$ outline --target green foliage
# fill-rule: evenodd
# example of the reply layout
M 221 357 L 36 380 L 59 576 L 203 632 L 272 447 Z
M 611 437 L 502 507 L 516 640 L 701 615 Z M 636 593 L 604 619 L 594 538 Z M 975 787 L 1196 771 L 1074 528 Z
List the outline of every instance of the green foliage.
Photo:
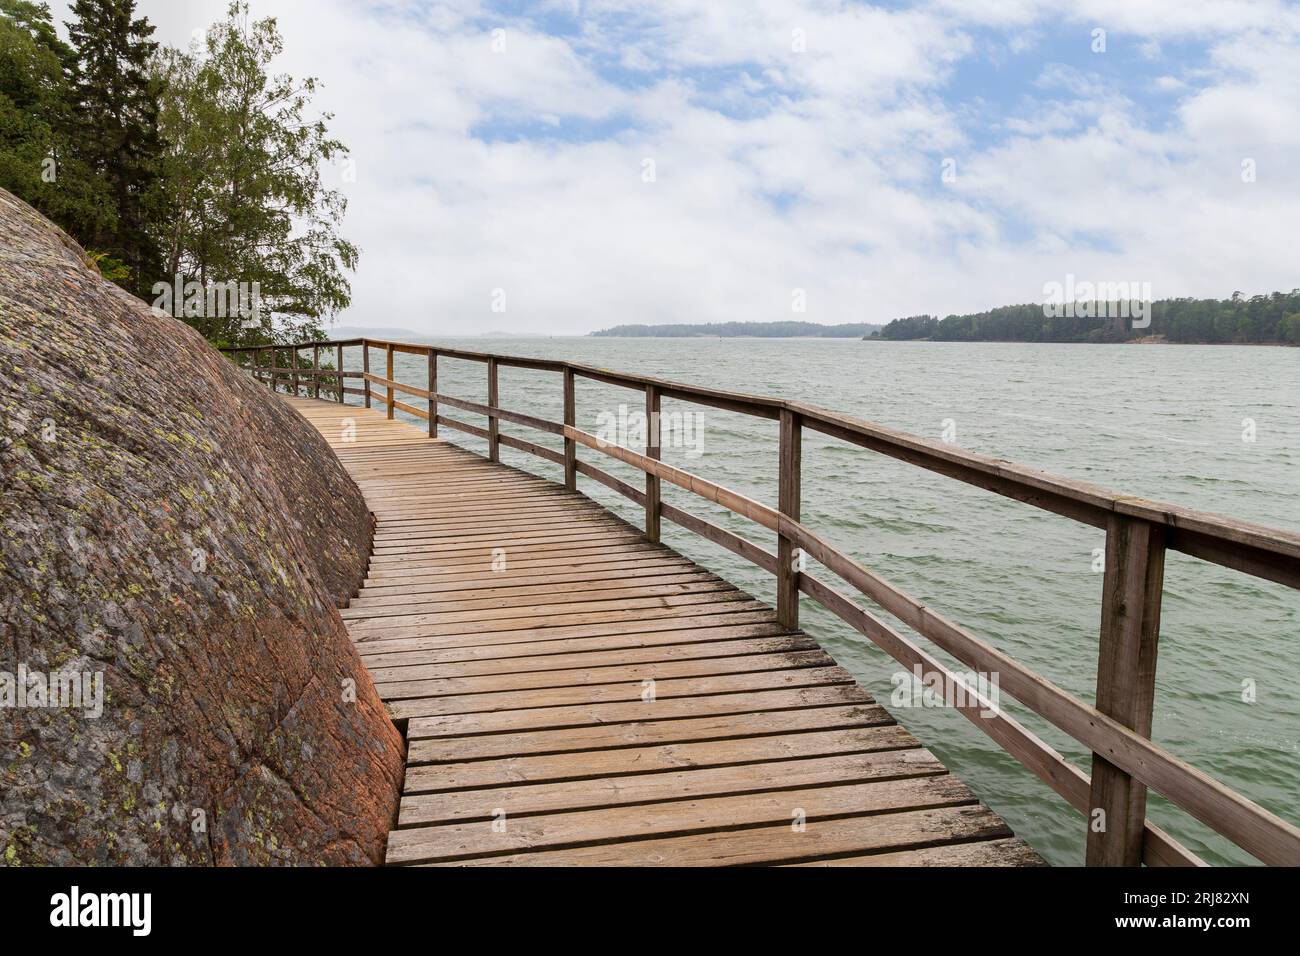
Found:
M 946 316 L 942 320 L 926 315 L 893 320 L 880 331 L 879 338 L 895 340 L 1056 342 L 1064 343 L 1129 341 L 1156 336 L 1171 342 L 1218 344 L 1241 343 L 1279 343 L 1300 344 L 1300 306 L 1300 288 L 1289 293 L 1278 292 L 1246 298 L 1239 291 L 1227 300 L 1180 298 L 1150 302 L 1150 326 L 1133 329 L 1130 319 L 1075 316 L 1047 317 L 1042 305 L 1006 306 L 979 313 Z M 1090 311 L 1095 314 L 1116 315 L 1115 304 L 1094 304 Z
M 83 242 L 116 227 L 117 215 L 106 183 L 90 169 L 76 150 L 70 82 L 67 71 L 72 55 L 70 49 L 57 38 L 47 6 L 13 0 L 0 0 L 0 185 L 24 199 Z
M 723 323 L 650 325 L 638 324 L 622 325 L 591 333 L 595 336 L 616 337 L 692 337 L 705 336 L 728 337 L 794 337 L 861 338 L 880 327 L 864 323 L 851 323 L 831 326 L 799 321 L 779 321 L 775 322 L 731 322 Z
M 349 303 L 351 288 L 344 271 L 355 269 L 359 251 L 337 233 L 347 205 L 342 194 L 323 185 L 322 167 L 345 160 L 348 150 L 327 132 L 328 115 L 313 119 L 306 116 L 317 81 L 269 74 L 269 67 L 284 47 L 274 19 L 251 21 L 246 3 L 233 3 L 226 18 L 209 29 L 201 50 L 167 50 L 158 60 L 158 71 L 167 84 L 159 123 L 167 146 L 163 164 L 170 202 L 163 237 L 167 273 L 199 281 L 258 283 L 263 327 L 245 329 L 237 317 L 188 319 L 211 339 L 243 345 L 268 341 L 272 330 L 289 339 L 324 338 L 322 323 Z
M 70 63 L 71 98 L 75 117 L 75 149 L 81 159 L 106 184 L 116 212 L 116 223 L 82 239 L 84 243 L 109 252 L 131 270 L 126 287 L 142 296 L 161 271 L 161 262 L 152 232 L 160 192 L 158 184 L 160 148 L 158 129 L 159 84 L 148 71 L 159 45 L 150 39 L 155 28 L 143 18 L 134 18 L 135 0 L 76 0 L 68 27 L 74 53 Z
M 68 27 L 71 45 L 60 40 L 46 3 L 0 0 L 0 184 L 38 209 L 79 240 L 103 275 L 152 303 L 159 281 L 173 289 L 176 276 L 200 289 L 229 283 L 260 288 L 261 324 L 247 329 L 242 316 L 209 309 L 186 318 L 218 345 L 244 345 L 325 337 L 321 323 L 349 304 L 351 291 L 346 272 L 355 269 L 359 250 L 339 235 L 346 200 L 323 184 L 322 169 L 347 157 L 347 149 L 327 132 L 328 116 L 308 116 L 316 81 L 270 75 L 269 66 L 284 47 L 273 19 L 250 21 L 247 3 L 232 3 L 225 19 L 211 27 L 202 45 L 188 51 L 159 48 L 148 20 L 135 17 L 135 0 L 76 0 Z
M 904 340 L 927 339 L 935 335 L 939 326 L 939 321 L 936 317 L 929 315 L 918 315 L 892 321 L 878 332 L 877 336 L 872 336 L 896 340 Z
M 131 271 L 124 263 L 104 252 L 98 251 L 90 251 L 86 254 L 104 279 L 120 284 L 130 280 Z

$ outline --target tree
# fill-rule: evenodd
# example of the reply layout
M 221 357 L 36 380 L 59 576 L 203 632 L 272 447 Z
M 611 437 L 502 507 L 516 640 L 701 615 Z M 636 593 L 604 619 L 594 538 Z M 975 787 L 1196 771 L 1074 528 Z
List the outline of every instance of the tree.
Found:
M 1282 321 L 1280 328 L 1280 336 L 1282 340 L 1294 345 L 1300 346 L 1300 312 L 1286 316 Z
M 150 39 L 155 29 L 145 18 L 135 19 L 135 0 L 76 0 L 68 30 L 74 52 L 70 67 L 73 105 L 80 124 L 75 139 L 81 160 L 104 181 L 114 205 L 116 221 L 99 229 L 89 243 L 122 261 L 130 271 L 129 289 L 143 295 L 160 273 L 160 261 L 150 228 L 157 209 L 159 168 L 158 107 L 160 88 L 148 69 L 159 45 Z
M 99 232 L 110 230 L 116 225 L 116 210 L 105 185 L 83 161 L 75 148 L 71 88 L 66 72 L 74 54 L 58 37 L 47 5 L 15 0 L 0 0 L 0 185 L 20 197 L 86 244 Z
M 348 150 L 328 133 L 329 113 L 312 119 L 307 116 L 318 82 L 267 73 L 283 46 L 274 18 L 250 21 L 247 3 L 234 2 L 225 19 L 211 27 L 200 47 L 187 51 L 167 50 L 155 63 L 165 89 L 159 123 L 166 148 L 163 165 L 170 205 L 159 237 L 167 272 L 184 282 L 257 284 L 261 328 L 250 328 L 237 317 L 206 314 L 185 316 L 211 340 L 223 344 L 255 344 L 276 338 L 323 337 L 322 323 L 348 304 L 351 290 L 345 271 L 355 269 L 359 252 L 337 232 L 347 206 L 341 193 L 323 185 L 322 167 L 346 159 Z

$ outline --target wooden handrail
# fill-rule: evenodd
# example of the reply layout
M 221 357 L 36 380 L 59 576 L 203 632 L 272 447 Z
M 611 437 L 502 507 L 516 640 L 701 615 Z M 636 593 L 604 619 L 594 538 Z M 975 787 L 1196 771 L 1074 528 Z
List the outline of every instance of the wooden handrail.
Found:
M 302 374 L 319 394 L 319 348 L 336 349 L 338 396 L 362 393 L 369 408 L 373 385 L 384 390 L 382 400 L 389 419 L 397 409 L 428 421 L 430 436 L 442 425 L 487 440 L 492 461 L 504 444 L 564 467 L 566 487 L 574 490 L 579 473 L 603 484 L 645 508 L 647 537 L 657 541 L 662 517 L 728 549 L 777 577 L 777 619 L 791 630 L 798 627 L 800 593 L 818 602 L 907 666 L 919 665 L 950 683 L 960 677 L 849 598 L 802 570 L 805 553 L 962 664 L 998 677 L 1000 688 L 1093 752 L 1092 774 L 1086 774 L 1010 717 L 983 706 L 960 706 L 963 713 L 1088 818 L 1087 862 L 1092 865 L 1202 865 L 1202 861 L 1144 818 L 1148 786 L 1267 864 L 1300 864 L 1300 830 L 1173 756 L 1150 740 L 1165 550 L 1172 549 L 1274 582 L 1300 589 L 1300 534 L 1125 495 L 877 425 L 801 402 L 710 389 L 572 363 L 363 338 L 291 346 L 294 392 Z M 898 589 L 803 525 L 800 520 L 800 437 L 804 427 L 1107 531 L 1107 546 L 1100 631 L 1096 706 L 1085 703 Z M 658 418 L 664 396 L 780 422 L 778 506 L 771 507 L 660 460 Z M 576 427 L 576 378 L 644 391 L 648 426 L 645 454 L 608 442 Z M 564 387 L 564 422 L 555 422 L 499 407 L 498 376 L 500 367 L 560 372 Z M 777 554 L 660 500 L 660 482 L 672 483 L 777 533 Z M 440 393 L 436 386 L 439 357 L 482 362 L 488 370 L 488 401 L 484 405 Z M 635 467 L 647 476 L 644 492 L 578 458 L 580 444 Z M 428 389 L 395 382 L 393 353 L 428 356 Z M 498 431 L 502 420 L 564 438 L 563 453 Z M 487 417 L 487 429 L 447 418 L 438 411 L 442 404 Z M 361 346 L 363 372 L 343 371 L 343 348 Z M 368 352 L 373 346 L 386 350 L 386 377 L 370 374 Z M 313 347 L 313 371 L 298 370 L 298 349 Z M 428 400 L 428 411 L 395 399 L 398 391 Z M 361 376 L 365 389 L 345 389 L 344 375 Z M 235 356 L 268 348 L 224 350 Z M 272 388 L 281 375 L 272 367 Z

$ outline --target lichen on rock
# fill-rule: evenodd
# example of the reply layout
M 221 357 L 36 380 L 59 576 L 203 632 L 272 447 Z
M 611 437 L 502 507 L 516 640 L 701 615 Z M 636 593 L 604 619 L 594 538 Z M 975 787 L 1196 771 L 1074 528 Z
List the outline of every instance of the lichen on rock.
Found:
M 336 610 L 364 576 L 373 527 L 362 496 L 319 434 L 290 408 L 247 377 L 185 324 L 164 316 L 96 275 L 74 242 L 20 201 L 0 189 L 0 767 L 0 859 L 9 864 L 363 864 L 380 862 L 395 812 L 403 765 L 402 738 L 389 720 Z M 5 703 L 20 670 L 52 680 L 100 674 L 102 714 L 81 707 Z

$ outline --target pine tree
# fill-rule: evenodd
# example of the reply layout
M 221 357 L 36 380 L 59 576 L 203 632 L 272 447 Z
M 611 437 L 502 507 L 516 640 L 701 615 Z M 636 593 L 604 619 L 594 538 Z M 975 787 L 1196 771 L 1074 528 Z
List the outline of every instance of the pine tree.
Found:
M 72 96 L 81 125 L 76 139 L 83 161 L 105 181 L 116 210 L 116 225 L 89 240 L 89 244 L 120 260 L 131 272 L 124 286 L 143 296 L 161 274 L 160 255 L 150 235 L 151 217 L 156 203 L 161 147 L 158 133 L 159 83 L 150 75 L 150 63 L 159 45 L 150 39 L 155 29 L 145 18 L 135 19 L 135 0 L 76 0 L 67 30 L 75 53 L 71 66 Z
M 88 246 L 98 233 L 116 227 L 116 213 L 104 182 L 79 159 L 68 72 L 73 56 L 71 49 L 59 39 L 47 4 L 16 0 L 0 0 L 0 186 L 19 196 Z

